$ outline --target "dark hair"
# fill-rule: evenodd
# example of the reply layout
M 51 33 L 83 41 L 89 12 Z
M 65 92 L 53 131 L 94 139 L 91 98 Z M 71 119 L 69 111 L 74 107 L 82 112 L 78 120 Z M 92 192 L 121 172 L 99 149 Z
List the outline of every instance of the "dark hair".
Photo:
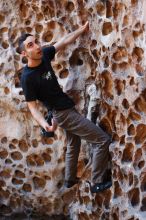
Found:
M 23 42 L 28 38 L 26 37 L 33 36 L 33 35 L 28 33 L 24 33 L 19 37 L 18 44 L 18 53 L 19 53 L 23 52 L 21 51 L 24 50 L 24 43 Z

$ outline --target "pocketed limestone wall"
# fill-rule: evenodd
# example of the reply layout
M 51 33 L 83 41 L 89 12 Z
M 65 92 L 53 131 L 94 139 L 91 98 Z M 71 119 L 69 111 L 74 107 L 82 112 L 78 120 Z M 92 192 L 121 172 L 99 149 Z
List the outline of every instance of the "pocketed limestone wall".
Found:
M 69 215 L 72 220 L 146 220 L 146 70 L 146 29 L 145 25 L 146 19 L 146 0 L 72 0 L 68 1 L 50 0 L 0 0 L 0 7 L 0 134 L 0 216 L 11 216 L 18 212 L 29 216 L 34 215 L 40 218 L 44 215 Z M 92 154 L 92 149 L 86 142 L 82 142 L 82 147 L 78 167 L 78 175 L 82 177 L 77 189 L 72 189 L 64 193 L 60 191 L 63 184 L 64 177 L 66 141 L 64 131 L 58 127 L 54 138 L 41 138 L 40 133 L 40 128 L 31 116 L 26 105 L 20 83 L 21 69 L 24 65 L 17 51 L 18 38 L 23 31 L 37 35 L 42 45 L 52 44 L 60 39 L 66 34 L 75 30 L 87 20 L 89 21 L 90 30 L 79 38 L 72 44 L 57 54 L 53 62 L 53 66 L 60 84 L 74 99 L 80 112 L 95 123 L 99 123 L 107 132 L 113 136 L 113 142 L 110 146 L 112 165 L 112 171 L 113 187 L 105 192 L 94 195 L 90 193 L 89 186 L 86 180 L 90 179 L 91 168 L 89 159 Z M 44 111 L 42 105 L 39 110 Z

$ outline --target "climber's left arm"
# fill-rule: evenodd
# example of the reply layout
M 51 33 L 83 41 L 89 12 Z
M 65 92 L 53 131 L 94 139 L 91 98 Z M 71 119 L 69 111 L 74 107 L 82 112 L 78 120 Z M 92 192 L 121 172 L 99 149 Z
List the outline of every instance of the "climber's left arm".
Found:
M 76 38 L 77 38 L 84 32 L 86 31 L 84 30 L 87 30 L 89 26 L 89 22 L 88 21 L 85 23 L 86 24 L 82 26 L 75 31 L 71 33 L 70 33 L 63 37 L 60 41 L 56 42 L 53 46 L 55 47 L 56 52 L 57 52 L 62 49 L 69 44 L 70 44 L 76 40 Z

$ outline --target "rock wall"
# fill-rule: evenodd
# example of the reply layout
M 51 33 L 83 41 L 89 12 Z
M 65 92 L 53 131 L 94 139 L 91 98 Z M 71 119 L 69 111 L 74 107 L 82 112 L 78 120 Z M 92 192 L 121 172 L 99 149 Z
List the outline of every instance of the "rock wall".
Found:
M 50 0 L 1 0 L 0 7 L 0 110 L 0 216 L 9 216 L 16 213 L 22 213 L 29 216 L 34 214 L 38 217 L 45 215 L 69 215 L 72 220 L 146 220 L 146 99 L 146 32 L 145 28 L 146 16 L 146 0 L 140 0 L 72 0 L 68 1 Z M 24 65 L 17 51 L 18 38 L 23 31 L 37 35 L 43 45 L 52 44 L 68 33 L 77 28 L 87 20 L 89 21 L 90 31 L 79 38 L 74 43 L 58 53 L 53 63 L 59 82 L 65 91 L 69 93 L 74 99 L 80 112 L 95 123 L 99 123 L 108 133 L 113 135 L 113 142 L 110 146 L 112 165 L 113 187 L 105 192 L 94 195 L 90 193 L 89 186 L 86 181 L 90 179 L 90 156 L 92 152 L 90 146 L 83 142 L 78 167 L 78 174 L 82 180 L 76 189 L 72 189 L 65 193 L 61 193 L 60 189 L 64 179 L 64 161 L 66 146 L 66 142 L 63 130 L 58 128 L 54 138 L 41 138 L 38 124 L 33 119 L 28 111 L 20 85 L 21 69 Z M 41 106 L 40 111 L 44 111 Z

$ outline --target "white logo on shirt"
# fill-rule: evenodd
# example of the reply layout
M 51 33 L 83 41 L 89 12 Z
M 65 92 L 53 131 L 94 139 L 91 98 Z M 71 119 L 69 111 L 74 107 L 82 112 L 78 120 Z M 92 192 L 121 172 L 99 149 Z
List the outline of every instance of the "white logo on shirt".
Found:
M 44 78 L 48 80 L 50 79 L 51 80 L 52 79 L 51 72 L 49 70 L 48 73 L 44 73 L 43 75 L 43 79 Z

